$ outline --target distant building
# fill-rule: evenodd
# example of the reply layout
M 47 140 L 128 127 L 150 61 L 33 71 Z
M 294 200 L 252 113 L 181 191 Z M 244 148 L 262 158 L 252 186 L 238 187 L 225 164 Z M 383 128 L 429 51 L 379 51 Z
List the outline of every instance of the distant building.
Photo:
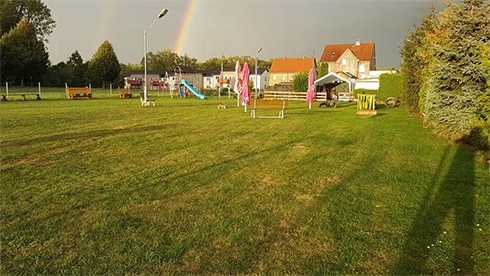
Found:
M 257 77 L 255 74 L 255 67 L 251 68 L 250 69 L 250 79 L 253 83 L 252 89 L 255 90 L 255 89 L 262 90 L 267 88 L 269 84 L 269 72 L 270 71 L 265 68 L 258 67 L 257 70 Z
M 205 70 L 201 71 L 203 79 L 203 86 L 201 86 L 205 89 L 215 89 L 219 87 L 219 80 L 220 70 Z
M 380 70 L 378 71 L 370 71 L 368 76 L 363 75 L 363 77 L 355 80 L 355 89 L 366 89 L 375 90 L 379 89 L 379 78 L 381 74 L 389 73 L 394 74 L 398 72 L 395 70 Z
M 180 85 L 181 81 L 181 79 L 186 79 L 188 83 L 198 90 L 203 88 L 203 75 L 201 71 L 195 70 L 192 68 L 188 66 L 181 65 L 177 65 L 174 69 L 172 73 L 173 76 L 175 80 L 175 85 Z
M 149 71 L 147 73 L 148 87 L 149 90 L 159 90 L 163 86 L 167 87 L 174 90 L 178 90 L 181 83 L 181 80 L 185 78 L 191 85 L 197 89 L 216 89 L 220 88 L 233 89 L 236 80 L 235 73 L 235 68 L 228 68 L 211 70 L 195 70 L 189 66 L 179 65 L 169 72 Z M 265 89 L 269 84 L 269 70 L 266 68 L 257 67 L 257 76 L 255 76 L 255 67 L 251 68 L 249 79 L 253 84 L 252 89 L 255 89 L 256 84 L 258 89 Z M 125 77 L 125 87 L 130 87 L 134 89 L 143 89 L 144 77 L 144 71 L 134 71 L 127 77 Z
M 376 62 L 375 43 L 362 43 L 357 39 L 354 44 L 334 44 L 325 46 L 320 62 L 327 62 L 329 69 L 329 73 L 345 72 L 359 79 L 367 77 L 370 75 L 370 71 L 376 70 Z
M 252 89 L 253 91 L 257 86 L 257 89 L 261 90 L 266 88 L 269 84 L 269 71 L 267 68 L 257 67 L 257 77 L 255 75 L 255 67 L 251 67 L 250 70 L 249 81 L 253 82 Z M 233 89 L 236 81 L 236 75 L 235 68 L 224 68 L 222 72 L 218 71 L 219 75 L 216 76 L 219 85 L 220 79 L 222 83 L 222 88 L 229 88 Z M 255 80 L 257 79 L 257 83 Z
M 295 74 L 302 72 L 308 73 L 312 67 L 316 69 L 316 58 L 309 58 L 305 57 L 301 58 L 284 58 L 277 58 L 273 59 L 272 64 L 269 71 L 270 78 L 269 79 L 269 85 L 273 86 L 277 84 L 291 84 L 294 78 Z
M 125 87 L 135 89 L 143 89 L 144 83 L 144 71 L 133 71 L 129 76 L 124 78 L 125 82 Z M 157 71 L 147 71 L 147 83 L 148 81 L 147 88 L 149 90 L 157 90 L 163 85 L 164 81 L 165 72 Z

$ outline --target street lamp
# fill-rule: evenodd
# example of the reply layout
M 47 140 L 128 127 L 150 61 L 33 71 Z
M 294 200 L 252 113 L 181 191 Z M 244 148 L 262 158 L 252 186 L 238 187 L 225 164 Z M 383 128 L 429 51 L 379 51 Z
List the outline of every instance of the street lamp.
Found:
M 145 105 L 147 102 L 147 51 L 148 53 L 147 44 L 148 44 L 147 39 L 147 32 L 156 22 L 159 19 L 166 15 L 168 11 L 167 9 L 162 9 L 162 10 L 155 19 L 149 27 L 144 30 L 144 100 L 143 98 Z
M 255 99 L 257 99 L 257 93 L 258 81 L 257 68 L 258 58 L 257 60 L 257 56 L 256 54 L 255 61 Z M 257 54 L 259 54 L 262 50 L 262 48 L 260 48 L 257 50 Z

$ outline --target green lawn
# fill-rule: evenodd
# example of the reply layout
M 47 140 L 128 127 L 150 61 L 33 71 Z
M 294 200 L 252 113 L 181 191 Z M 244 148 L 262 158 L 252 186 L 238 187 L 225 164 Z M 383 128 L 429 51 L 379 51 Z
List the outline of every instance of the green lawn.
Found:
M 234 99 L 211 97 L 206 100 L 162 97 L 149 93 L 156 101 L 156 107 L 141 107 L 138 99 L 117 99 L 117 92 L 95 91 L 93 100 L 65 100 L 63 90 L 46 90 L 42 100 L 0 102 L 0 259 L 0 274 L 117 274 L 302 274 L 490 274 L 490 172 L 483 153 L 440 140 L 422 127 L 419 119 L 400 108 L 379 108 L 377 117 L 366 119 L 355 118 L 356 108 L 354 104 L 341 104 L 336 108 L 308 108 L 305 102 L 291 102 L 283 119 L 252 119 Z M 228 104 L 228 109 L 216 109 L 218 103 Z

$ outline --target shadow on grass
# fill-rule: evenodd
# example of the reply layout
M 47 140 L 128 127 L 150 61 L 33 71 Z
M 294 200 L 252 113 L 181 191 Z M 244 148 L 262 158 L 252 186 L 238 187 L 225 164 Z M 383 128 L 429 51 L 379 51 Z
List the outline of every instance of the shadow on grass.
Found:
M 93 141 L 105 138 L 122 134 L 128 134 L 136 132 L 159 131 L 170 129 L 175 126 L 172 124 L 161 124 L 159 125 L 145 125 L 122 127 L 87 131 L 83 130 L 74 132 L 58 133 L 43 136 L 33 137 L 27 137 L 24 139 L 20 139 L 5 141 L 2 142 L 4 146 L 16 146 L 36 144 L 43 143 L 48 143 L 54 141 L 66 141 L 68 142 L 73 140 L 81 143 L 85 143 L 88 141 Z
M 475 153 L 467 148 L 459 147 L 451 160 L 447 149 L 439 164 L 439 168 L 423 201 L 407 236 L 405 244 L 401 250 L 400 257 L 393 273 L 394 275 L 421 274 L 474 274 L 474 261 L 472 257 L 473 250 L 472 246 L 474 235 L 474 184 L 475 180 L 474 169 L 474 161 Z M 447 174 L 443 175 L 444 167 L 448 167 Z M 444 165 L 447 161 L 452 163 Z

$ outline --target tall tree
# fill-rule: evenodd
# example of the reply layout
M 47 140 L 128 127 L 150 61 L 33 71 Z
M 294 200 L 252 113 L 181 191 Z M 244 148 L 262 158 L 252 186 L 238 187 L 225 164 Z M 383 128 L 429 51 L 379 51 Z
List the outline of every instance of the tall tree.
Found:
M 116 55 L 113 48 L 112 44 L 106 40 L 101 45 L 93 56 L 91 60 L 88 65 L 89 67 L 89 71 L 92 82 L 97 86 L 101 84 L 104 89 L 106 84 L 107 83 L 111 83 L 117 80 L 121 69 L 120 64 Z
M 68 59 L 66 64 L 69 66 L 71 73 L 71 77 L 69 81 L 70 85 L 73 86 L 86 86 L 88 82 L 88 64 L 83 62 L 83 59 L 78 51 L 76 50 Z
M 308 73 L 306 72 L 300 72 L 296 74 L 295 75 L 293 81 L 292 80 L 293 91 L 300 92 L 306 92 L 308 89 Z
M 69 66 L 64 62 L 60 62 L 60 63 L 48 67 L 47 71 L 43 77 L 43 84 L 44 86 L 55 87 L 64 87 L 66 83 L 70 84 L 70 81 L 73 77 L 72 71 L 70 66 Z
M 405 37 L 403 46 L 400 50 L 402 59 L 400 72 L 402 80 L 401 100 L 409 111 L 416 112 L 420 110 L 419 103 L 425 101 L 425 96 L 421 90 L 424 80 L 424 76 L 427 76 L 427 67 L 429 62 L 428 53 L 429 46 L 425 35 L 433 30 L 436 18 L 435 7 L 432 6 L 428 15 L 424 17 L 420 26 L 416 27 L 414 31 L 409 32 L 407 36 Z
M 188 66 L 192 68 L 197 68 L 198 66 L 198 60 L 195 58 L 190 57 L 186 54 L 183 56 L 177 56 L 177 64 L 182 65 Z
M 1 69 L 3 73 L 2 78 L 8 81 L 19 81 L 20 85 L 24 85 L 24 81 L 28 79 L 36 81 L 40 81 L 43 75 L 46 71 L 49 63 L 49 56 L 44 46 L 43 42 L 37 39 L 34 26 L 26 21 L 23 20 L 18 23 L 16 27 L 9 32 L 3 35 L 0 40 L 1 56 Z
M 486 71 L 487 77 L 487 87 L 485 92 L 478 98 L 478 102 L 480 106 L 479 116 L 473 120 L 474 128 L 472 134 L 476 137 L 469 137 L 473 140 L 470 142 L 472 142 L 482 149 L 490 149 L 490 44 L 489 43 L 481 46 L 483 50 L 482 59 L 482 65 L 489 70 Z
M 133 71 L 142 71 L 142 69 L 141 65 L 137 64 L 133 64 L 129 63 L 130 64 L 121 64 L 121 70 L 119 74 L 118 80 L 116 84 L 117 86 L 124 87 L 124 78 L 130 76 Z
M 159 71 L 172 71 L 175 67 L 178 56 L 170 50 L 166 49 L 167 50 L 161 50 L 154 54 L 150 52 L 147 56 L 147 68 L 148 70 Z M 144 66 L 143 61 L 144 63 L 144 59 L 142 62 L 142 66 Z
M 12 29 L 23 19 L 34 26 L 36 35 L 39 40 L 47 41 L 46 37 L 50 35 L 57 23 L 51 18 L 51 11 L 44 3 L 39 0 L 0 0 L 0 31 L 2 35 L 8 32 Z
M 462 0 L 461 4 L 450 3 L 440 14 L 433 32 L 428 34 L 427 40 L 432 44 L 431 55 L 432 57 L 428 66 L 428 70 L 430 77 L 427 82 L 425 113 L 429 123 L 434 126 L 438 134 L 456 140 L 463 139 L 469 136 L 473 130 L 472 120 L 478 116 L 480 108 L 478 98 L 486 92 L 486 68 L 482 64 L 482 49 L 480 45 L 490 43 L 490 3 L 486 0 Z
M 329 72 L 328 63 L 324 62 L 320 62 L 318 66 L 318 72 L 317 79 L 322 77 L 328 74 Z

